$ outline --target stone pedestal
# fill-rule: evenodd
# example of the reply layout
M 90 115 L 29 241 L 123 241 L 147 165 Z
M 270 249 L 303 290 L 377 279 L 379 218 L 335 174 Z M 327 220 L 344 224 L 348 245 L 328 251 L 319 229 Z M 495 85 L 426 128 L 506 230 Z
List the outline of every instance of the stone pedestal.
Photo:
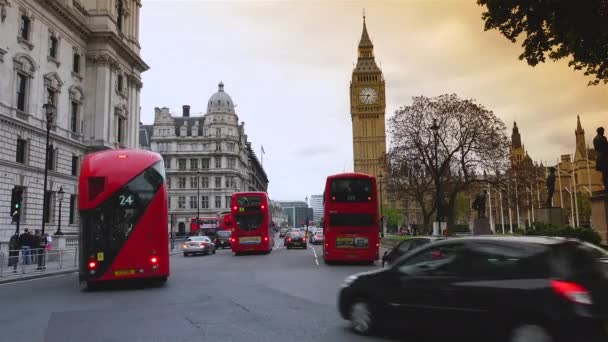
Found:
M 489 218 L 478 218 L 473 220 L 473 227 L 472 231 L 473 235 L 487 235 L 492 234 L 491 229 L 490 221 Z
M 558 207 L 552 207 L 548 208 L 543 208 L 537 209 L 537 214 L 536 218 L 538 222 L 550 225 L 561 227 L 566 225 L 564 221 L 563 209 Z
M 608 244 L 608 193 L 604 192 L 602 193 L 594 193 L 591 197 L 592 226 L 594 230 L 598 232 L 602 239 L 603 244 Z

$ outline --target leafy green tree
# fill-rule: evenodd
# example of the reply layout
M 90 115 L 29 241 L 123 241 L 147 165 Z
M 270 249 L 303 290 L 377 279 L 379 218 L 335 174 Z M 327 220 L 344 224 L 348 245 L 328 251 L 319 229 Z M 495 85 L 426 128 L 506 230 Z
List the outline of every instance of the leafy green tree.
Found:
M 544 63 L 547 57 L 554 61 L 569 57 L 569 65 L 576 70 L 583 70 L 585 75 L 596 77 L 588 83 L 595 86 L 601 82 L 608 83 L 608 0 L 586 0 L 582 1 L 568 0 L 555 0 L 551 1 L 541 0 L 477 0 L 477 4 L 486 8 L 481 17 L 485 22 L 485 31 L 496 29 L 514 44 L 523 34 L 522 46 L 524 50 L 518 59 L 527 61 L 530 66 L 535 66 L 540 63 Z

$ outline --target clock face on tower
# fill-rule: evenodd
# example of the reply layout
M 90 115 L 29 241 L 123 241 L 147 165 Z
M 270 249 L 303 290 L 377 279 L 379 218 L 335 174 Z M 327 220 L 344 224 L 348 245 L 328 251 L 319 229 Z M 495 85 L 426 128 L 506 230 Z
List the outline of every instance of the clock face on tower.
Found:
M 374 88 L 367 87 L 362 89 L 361 90 L 359 95 L 360 97 L 360 101 L 365 104 L 372 104 L 376 103 L 378 99 L 377 92 Z

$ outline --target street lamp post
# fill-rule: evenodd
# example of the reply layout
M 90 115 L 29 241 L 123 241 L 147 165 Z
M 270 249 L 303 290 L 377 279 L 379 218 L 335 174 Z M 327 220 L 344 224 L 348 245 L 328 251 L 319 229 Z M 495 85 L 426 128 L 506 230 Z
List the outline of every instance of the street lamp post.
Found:
M 61 218 L 62 214 L 62 200 L 63 202 L 65 192 L 61 186 L 58 192 L 59 209 L 58 224 L 58 228 L 55 234 L 56 235 L 63 235 L 62 231 L 61 230 L 61 226 L 62 222 Z
M 433 125 L 429 128 L 433 131 L 434 137 L 434 148 L 435 160 L 436 178 L 435 183 L 436 181 L 436 209 L 437 225 L 437 229 L 434 233 L 434 235 L 441 235 L 441 223 L 442 215 L 441 210 L 440 193 L 441 195 L 440 188 L 440 174 L 439 176 L 440 171 L 438 161 L 438 135 L 439 127 L 436 119 L 433 119 Z
M 197 189 L 197 214 L 196 223 L 200 230 L 199 220 L 200 214 L 200 170 L 199 168 L 196 169 Z
M 50 130 L 51 130 L 56 107 L 53 103 L 53 98 L 49 96 L 47 103 L 43 107 L 45 111 L 47 121 L 46 124 L 46 138 L 45 159 L 45 163 L 43 187 L 43 210 L 41 231 L 41 235 L 38 257 L 38 269 L 42 269 L 45 265 L 44 258 L 44 253 L 46 246 L 46 238 L 44 237 L 45 231 L 45 213 L 50 216 L 50 208 L 47 208 L 49 199 L 46 194 L 49 163 Z
M 305 211 L 306 209 L 306 216 L 305 214 L 306 219 L 306 223 L 305 221 L 306 227 L 306 234 L 305 236 L 307 240 L 308 238 L 308 227 L 309 223 L 308 212 L 308 198 L 306 195 L 305 200 L 306 206 Z
M 385 219 L 383 214 L 383 210 L 382 197 L 383 199 L 382 192 L 382 187 L 383 175 L 381 172 L 378 177 L 379 179 L 379 189 L 380 209 L 380 216 L 381 214 L 380 224 L 379 228 L 381 237 L 384 237 L 384 229 L 383 231 L 384 223 Z

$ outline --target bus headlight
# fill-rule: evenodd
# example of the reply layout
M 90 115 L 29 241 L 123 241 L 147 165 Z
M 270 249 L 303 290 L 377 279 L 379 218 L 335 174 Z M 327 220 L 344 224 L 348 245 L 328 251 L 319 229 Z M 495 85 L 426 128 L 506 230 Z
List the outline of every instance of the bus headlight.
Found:
M 344 280 L 344 281 L 342 285 L 344 287 L 350 286 L 358 277 L 357 275 L 352 275 L 348 277 Z

